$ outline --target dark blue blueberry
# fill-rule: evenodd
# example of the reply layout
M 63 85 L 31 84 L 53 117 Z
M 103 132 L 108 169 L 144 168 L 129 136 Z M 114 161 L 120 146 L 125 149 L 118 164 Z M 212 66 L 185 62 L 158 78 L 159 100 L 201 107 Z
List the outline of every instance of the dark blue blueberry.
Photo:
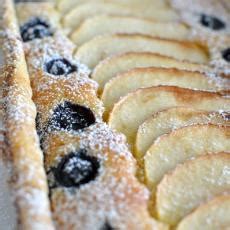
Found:
M 58 184 L 65 187 L 75 187 L 75 188 L 88 183 L 96 178 L 99 173 L 99 169 L 100 165 L 99 161 L 96 157 L 88 156 L 86 150 L 81 150 L 77 152 L 73 152 L 65 156 L 64 157 L 59 164 L 54 170 L 54 176 Z
M 72 64 L 66 59 L 62 58 L 57 58 L 59 59 L 54 59 L 50 61 L 45 64 L 45 71 L 50 74 L 58 76 L 63 75 L 67 75 L 69 74 L 77 71 L 77 66 L 76 66 Z
M 224 119 L 227 119 L 225 120 L 230 121 L 230 113 L 226 112 L 224 113 L 223 114 Z
M 114 230 L 114 229 L 107 221 L 102 227 L 100 230 Z
M 21 36 L 24 42 L 30 41 L 36 39 L 40 39 L 48 36 L 52 36 L 53 34 L 51 30 L 50 25 L 44 20 L 40 18 L 34 17 L 36 18 L 33 18 L 20 27 Z
M 200 19 L 200 23 L 204 26 L 209 28 L 213 30 L 221 30 L 225 28 L 226 26 L 224 22 L 216 17 L 208 15 L 202 14 Z
M 37 132 L 39 129 L 39 122 L 40 116 L 38 112 L 36 115 L 35 122 Z
M 95 117 L 93 113 L 89 108 L 76 104 L 70 103 L 72 102 L 65 101 L 64 103 L 60 104 L 54 109 L 52 117 L 49 123 L 49 128 L 51 128 L 51 130 L 58 130 L 75 131 L 83 129 L 90 126 L 96 122 L 96 121 Z
M 225 61 L 230 62 L 230 48 L 228 48 L 222 51 L 222 56 Z

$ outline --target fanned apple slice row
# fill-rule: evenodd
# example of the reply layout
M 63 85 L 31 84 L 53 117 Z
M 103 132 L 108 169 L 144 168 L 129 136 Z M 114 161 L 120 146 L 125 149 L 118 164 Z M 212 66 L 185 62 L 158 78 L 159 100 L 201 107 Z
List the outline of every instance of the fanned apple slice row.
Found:
M 184 218 L 179 224 L 177 228 L 177 230 L 209 230 L 228 229 L 230 225 L 230 195 L 222 195 L 224 196 L 219 196 L 204 204 L 199 207 L 193 212 L 189 215 Z
M 193 72 L 171 68 L 165 68 L 150 67 L 146 68 L 136 68 L 120 74 L 115 77 L 108 82 L 106 84 L 101 98 L 104 104 L 107 113 L 111 110 L 114 104 L 121 98 L 131 92 L 139 88 L 152 87 L 150 86 L 167 85 L 178 86 L 180 87 L 193 89 L 214 91 L 223 90 L 224 88 L 224 80 L 221 84 L 221 81 L 214 81 L 214 77 L 212 79 L 204 74 L 196 72 Z
M 190 33 L 190 29 L 182 23 L 174 22 L 160 22 L 138 18 L 130 17 L 113 16 L 109 15 L 104 15 L 102 16 L 95 16 L 86 20 L 76 29 L 71 33 L 71 38 L 74 43 L 79 46 L 95 37 L 99 35 L 105 35 L 121 33 L 132 34 L 142 34 L 157 37 L 173 39 L 184 40 L 188 39 Z
M 176 168 L 177 165 L 182 163 L 189 159 L 194 158 L 200 155 L 204 154 L 222 152 L 230 152 L 230 126 L 218 126 L 208 124 L 210 125 L 194 125 L 185 127 L 175 130 L 168 134 L 159 137 L 148 150 L 144 158 L 145 179 L 148 186 L 154 193 L 157 185 L 161 180 L 165 174 Z
M 163 8 L 168 7 L 168 5 L 167 1 L 163 0 L 141 0 L 143 1 L 137 0 L 57 0 L 57 9 L 63 14 L 67 13 L 69 11 L 73 8 L 81 4 L 88 3 L 113 3 L 127 5 L 134 5 L 137 7 L 145 7 L 151 5 L 149 4 L 154 4 L 155 7 L 159 8 Z
M 82 4 L 77 6 L 67 13 L 63 18 L 63 23 L 64 27 L 68 27 L 72 29 L 77 28 L 84 20 L 93 16 L 100 15 L 111 15 L 128 16 L 132 16 L 163 21 L 174 21 L 178 19 L 178 15 L 175 11 L 168 7 L 163 9 L 157 8 L 152 4 L 145 8 L 136 6 L 117 4 L 112 3 L 88 2 L 89 3 Z
M 202 156 L 178 166 L 171 174 L 165 176 L 164 178 L 157 188 L 156 203 L 156 207 L 159 220 L 174 226 L 187 215 L 200 205 L 215 197 L 226 193 L 230 193 L 230 182 L 229 178 L 230 160 L 230 153 L 220 153 L 216 154 Z
M 229 98 L 225 97 L 218 93 L 201 91 L 182 88 L 177 87 L 173 86 L 159 86 L 157 87 L 143 88 L 131 93 L 124 97 L 117 103 L 115 105 L 109 116 L 109 125 L 116 130 L 126 135 L 128 143 L 133 146 L 138 128 L 142 123 L 154 113 L 172 107 L 184 106 L 207 111 L 230 111 L 230 102 Z
M 191 71 L 198 71 L 202 72 L 209 71 L 208 66 L 200 64 L 182 61 L 172 58 L 153 53 L 147 52 L 131 52 L 109 57 L 99 63 L 95 68 L 92 74 L 92 79 L 99 83 L 99 93 L 101 93 L 103 89 L 105 84 L 111 79 L 120 73 L 125 72 L 133 68 L 150 67 L 176 68 Z
M 209 56 L 206 48 L 197 43 L 193 42 L 154 38 L 154 37 L 142 35 L 136 35 L 117 34 L 111 35 L 99 36 L 91 40 L 83 45 L 79 47 L 75 54 L 75 57 L 92 69 L 102 60 L 108 57 L 113 55 L 120 54 L 128 52 L 151 52 L 175 58 L 179 60 L 185 60 L 197 63 L 204 64 L 209 62 Z
M 135 156 L 138 158 L 142 158 L 150 147 L 158 137 L 171 132 L 176 129 L 191 125 L 200 124 L 210 124 L 229 125 L 230 127 L 230 122 L 227 117 L 230 113 L 209 112 L 207 111 L 197 110 L 192 108 L 186 107 L 174 107 L 164 110 L 160 111 L 154 114 L 146 120 L 139 126 L 136 137 L 135 146 Z

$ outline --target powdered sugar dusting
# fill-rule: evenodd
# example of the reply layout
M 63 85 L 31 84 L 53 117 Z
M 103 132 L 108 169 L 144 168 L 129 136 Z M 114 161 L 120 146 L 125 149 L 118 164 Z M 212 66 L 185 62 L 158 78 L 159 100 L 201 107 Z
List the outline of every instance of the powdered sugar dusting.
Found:
M 81 143 L 81 144 L 83 148 L 88 146 L 92 149 L 94 149 L 95 148 L 101 150 L 108 146 L 111 151 L 115 152 L 120 155 L 122 154 L 130 159 L 132 159 L 133 158 L 131 153 L 129 152 L 128 147 L 126 144 L 126 140 L 124 136 L 113 131 L 104 123 L 99 123 L 94 126 L 95 127 L 90 127 L 88 132 L 83 132 L 81 135 L 81 140 L 86 140 Z
M 10 164 L 7 161 L 5 154 L 5 131 L 6 131 L 4 122 L 4 98 L 3 91 L 5 86 L 5 82 L 4 65 L 5 64 L 3 51 L 1 46 L 0 51 L 0 173 L 1 177 L 0 190 L 0 224 L 2 227 L 3 225 L 6 230 L 10 230 L 15 229 L 16 225 L 17 225 L 16 220 L 17 218 L 16 209 L 13 202 L 12 192 L 10 186 L 9 182 L 11 174 L 12 169 Z M 1 36 L 5 35 L 3 31 L 0 32 Z M 2 37 L 0 39 L 0 43 L 3 44 Z M 3 15 L 2 13 L 1 11 L 1 15 Z
M 27 122 L 29 123 L 34 122 L 33 116 L 27 116 L 30 114 L 34 114 L 35 108 L 34 104 L 30 104 L 26 103 L 28 97 L 28 93 L 23 89 L 25 88 L 18 86 L 20 85 L 15 85 L 8 88 L 9 92 L 6 99 L 6 104 L 8 104 L 10 102 L 14 101 L 14 104 L 11 104 L 11 106 L 7 107 L 8 118 L 13 120 L 16 122 Z
M 11 167 L 7 166 L 6 167 L 6 162 L 4 162 L 0 155 L 0 173 L 1 177 L 0 192 L 0 222 L 1 226 L 4 226 L 4 229 L 7 230 L 11 230 L 15 229 L 17 224 L 16 221 L 17 216 L 16 211 L 16 210 L 13 203 L 13 199 L 10 188 L 9 184 L 9 180 L 8 182 L 11 172 Z M 1 155 L 1 151 L 0 149 L 0 153 Z
M 57 34 L 52 38 L 45 38 L 41 40 L 35 40 L 25 45 L 27 63 L 29 68 L 31 83 L 33 90 L 33 98 L 36 104 L 38 112 L 41 115 L 39 121 L 42 127 L 46 123 L 49 117 L 52 117 L 54 108 L 59 104 L 63 103 L 65 100 L 85 106 L 91 109 L 95 114 L 97 120 L 101 120 L 102 118 L 103 109 L 102 102 L 98 99 L 96 94 L 98 86 L 97 83 L 89 78 L 89 68 L 73 59 L 72 54 L 74 48 L 73 44 L 62 35 Z M 46 72 L 46 63 L 57 58 L 63 58 L 77 67 L 76 71 L 67 75 L 62 75 L 56 76 Z
M 60 133 L 52 134 L 44 144 L 46 153 L 49 178 L 51 189 L 50 191 L 53 210 L 53 217 L 56 223 L 57 228 L 64 228 L 94 229 L 92 228 L 100 229 L 107 222 L 111 227 L 122 229 L 145 229 L 147 225 L 151 229 L 158 226 L 157 222 L 149 217 L 146 207 L 149 195 L 148 191 L 142 185 L 138 183 L 134 175 L 133 166 L 133 160 L 131 155 L 129 161 L 127 155 L 123 155 L 121 151 L 117 149 L 113 152 L 114 149 L 110 149 L 112 140 L 109 141 L 99 148 L 95 146 L 100 145 L 100 130 L 107 129 L 110 135 L 105 135 L 111 137 L 111 131 L 105 124 L 97 124 L 96 127 L 78 134 Z M 73 152 L 77 153 L 78 149 L 86 149 L 88 154 L 98 158 L 100 162 L 100 167 L 99 174 L 96 179 L 86 184 L 82 185 L 77 189 L 73 187 L 68 188 L 57 186 L 53 173 L 53 168 L 57 166 L 63 156 Z M 51 157 L 49 160 L 50 155 L 55 155 L 55 160 Z M 92 132 L 90 139 L 87 137 L 90 132 Z M 65 146 L 58 144 L 60 140 Z M 117 138 L 116 132 L 112 137 Z M 124 145 L 126 152 L 130 154 Z M 66 215 L 59 215 L 64 212 Z M 94 138 L 99 136 L 99 140 Z M 105 131 L 101 132 L 103 135 Z M 122 145 L 123 143 L 116 143 Z
M 142 208 L 146 205 L 148 197 L 148 192 L 141 186 L 132 182 L 136 179 L 126 175 L 122 178 L 107 173 L 106 175 L 101 175 L 98 180 L 85 186 L 82 186 L 77 192 L 71 192 L 61 188 L 56 189 L 52 191 L 51 200 L 55 203 L 53 215 L 54 219 L 55 219 L 57 228 L 61 229 L 63 227 L 69 228 L 74 227 L 78 229 L 102 229 L 107 222 L 112 228 L 127 229 L 145 229 L 148 225 L 151 229 L 157 227 L 157 225 L 153 219 L 148 218 L 147 210 Z M 64 211 L 65 215 L 58 215 Z
M 128 147 L 126 143 L 126 139 L 124 135 L 111 130 L 105 123 L 99 122 L 83 130 L 76 132 L 62 132 L 59 138 L 65 143 L 66 142 L 65 149 L 66 147 L 65 153 L 70 152 L 75 150 L 75 144 L 70 144 L 72 139 L 79 140 L 79 147 L 82 149 L 90 149 L 101 154 L 103 152 L 111 151 L 114 155 L 120 157 L 122 156 L 133 163 L 134 159 L 132 155 L 128 149 Z M 44 148 L 45 152 L 46 152 L 50 142 L 49 134 L 44 144 Z M 51 138 L 52 140 L 52 133 Z
M 25 48 L 26 56 L 29 55 L 29 58 L 27 58 L 27 62 L 29 66 L 29 71 L 33 73 L 33 68 L 35 72 L 37 69 L 41 69 L 42 66 L 43 68 L 44 63 L 48 62 L 50 60 L 62 57 L 68 60 L 73 64 L 77 66 L 78 68 L 78 74 L 82 76 L 82 75 L 87 76 L 89 75 L 90 71 L 85 65 L 80 63 L 76 60 L 71 57 L 75 47 L 64 35 L 57 31 L 53 37 L 47 37 L 41 40 L 37 39 L 34 40 L 28 43 L 25 43 Z M 49 76 L 55 78 L 55 76 L 50 74 Z
M 191 40 L 199 40 L 207 45 L 210 53 L 210 65 L 215 68 L 212 70 L 218 75 L 222 74 L 229 75 L 230 64 L 223 59 L 222 55 L 222 51 L 230 46 L 230 41 L 229 37 L 230 33 L 230 14 L 223 1 L 207 0 L 200 1 L 196 0 L 194 1 L 184 0 L 171 0 L 172 6 L 179 10 L 179 12 L 181 15 L 181 20 L 190 26 L 191 26 Z M 202 25 L 200 21 L 203 14 L 215 17 L 223 21 L 225 25 L 225 28 L 220 30 L 213 30 Z
M 34 124 L 35 112 L 35 107 L 31 100 L 32 93 L 29 84 L 29 80 L 27 75 L 22 44 L 19 37 L 12 2 L 7 0 L 5 2 L 5 13 L 3 19 L 3 24 L 6 28 L 1 34 L 3 41 L 3 51 L 5 64 L 3 76 L 5 80 L 4 91 L 4 106 L 5 110 L 4 119 L 4 123 L 6 127 L 6 139 L 7 147 L 5 155 L 12 165 L 13 183 L 12 189 L 17 210 L 18 217 L 22 228 L 29 228 L 38 229 L 37 225 L 47 225 L 46 229 L 52 229 L 46 189 L 47 185 L 42 162 L 42 155 L 39 146 Z M 28 199 L 27 194 L 32 194 L 36 189 L 40 195 L 36 196 L 38 200 L 32 199 Z M 41 206 L 41 202 L 44 206 L 42 214 L 37 212 Z M 25 130 L 27 130 L 27 135 L 25 135 Z M 32 212 L 34 213 L 33 215 L 29 214 Z

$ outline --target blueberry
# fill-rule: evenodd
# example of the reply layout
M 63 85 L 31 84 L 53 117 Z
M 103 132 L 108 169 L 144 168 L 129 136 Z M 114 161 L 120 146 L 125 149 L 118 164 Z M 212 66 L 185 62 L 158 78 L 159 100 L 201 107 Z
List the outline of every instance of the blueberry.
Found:
M 36 115 L 35 122 L 37 132 L 39 129 L 39 122 L 40 116 L 38 112 Z
M 71 103 L 71 102 L 66 101 L 63 103 L 58 105 L 54 110 L 53 115 L 49 123 L 49 127 L 53 130 L 58 130 L 75 131 L 83 129 L 95 123 L 96 121 L 95 117 L 93 113 L 89 108 L 76 104 Z
M 21 36 L 24 42 L 30 41 L 34 39 L 40 39 L 48 36 L 52 36 L 53 34 L 50 28 L 50 25 L 44 20 L 40 18 L 34 17 L 36 18 L 33 18 L 20 27 Z
M 40 128 L 40 123 L 39 125 L 40 121 L 40 115 L 38 112 L 35 119 L 36 130 L 39 138 L 40 144 L 40 148 L 43 149 L 42 144 L 43 140 L 42 131 Z
M 62 186 L 67 187 L 75 187 L 75 188 L 79 187 L 84 184 L 86 184 L 93 180 L 97 177 L 100 165 L 99 160 L 95 157 L 87 155 L 87 151 L 82 149 L 77 152 L 72 152 L 64 157 L 58 165 L 57 168 L 53 169 L 54 171 L 54 176 L 57 182 L 58 183 Z
M 100 230 L 114 230 L 114 228 L 107 222 L 105 222 L 105 223 Z
M 54 59 L 50 61 L 45 64 L 45 71 L 49 73 L 50 74 L 58 76 L 63 75 L 67 75 L 69 74 L 77 71 L 77 66 L 76 66 L 72 64 L 66 59 L 62 58 L 57 58 L 59 59 Z
M 225 120 L 226 119 L 228 121 L 230 121 L 230 113 L 227 113 L 227 112 L 223 114 Z
M 222 56 L 225 61 L 230 62 L 230 48 L 228 48 L 222 51 Z
M 204 26 L 209 28 L 213 30 L 221 30 L 225 28 L 225 23 L 216 17 L 208 15 L 202 14 L 200 19 L 200 23 Z

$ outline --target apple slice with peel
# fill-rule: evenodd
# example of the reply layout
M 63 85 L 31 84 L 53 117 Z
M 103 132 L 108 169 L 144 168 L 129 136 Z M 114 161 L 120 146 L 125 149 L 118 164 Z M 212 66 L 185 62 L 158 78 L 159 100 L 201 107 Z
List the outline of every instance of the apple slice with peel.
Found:
M 219 196 L 230 192 L 229 172 L 230 164 L 230 157 L 229 153 L 220 153 L 216 154 L 202 156 L 178 166 L 171 174 L 166 175 L 157 188 L 156 201 L 156 207 L 158 219 L 173 226 L 176 224 L 200 205 L 217 196 Z
M 131 52 L 109 57 L 99 63 L 95 68 L 91 76 L 93 80 L 97 81 L 99 84 L 99 94 L 101 94 L 105 84 L 111 79 L 120 73 L 125 72 L 133 68 L 150 67 L 177 68 L 178 69 L 193 71 L 198 71 L 202 72 L 209 71 L 209 67 L 205 65 L 194 63 L 184 61 L 180 61 L 176 59 L 149 52 Z
M 219 196 L 198 207 L 197 209 L 183 219 L 179 224 L 177 228 L 177 230 L 207 230 L 224 229 L 228 229 L 230 225 L 230 195 L 222 195 L 224 196 Z
M 150 67 L 146 68 L 136 68 L 120 74 L 115 77 L 108 82 L 106 84 L 103 92 L 101 98 L 104 104 L 106 110 L 105 115 L 110 111 L 115 103 L 121 98 L 131 92 L 139 88 L 152 87 L 150 86 L 167 85 L 178 86 L 180 87 L 193 89 L 214 91 L 223 90 L 225 86 L 225 81 L 220 81 L 222 80 L 215 81 L 215 78 L 211 78 L 204 74 L 197 72 L 193 72 L 171 68 L 165 68 Z
M 144 121 L 154 113 L 171 107 L 184 106 L 207 111 L 230 111 L 230 99 L 224 96 L 219 93 L 209 92 L 187 89 L 174 86 L 156 86 L 158 87 L 143 88 L 129 94 L 123 98 L 117 103 L 115 105 L 109 116 L 109 125 L 116 130 L 126 135 L 128 141 L 131 146 L 131 148 L 134 143 L 135 139 L 138 128 Z
M 146 120 L 139 126 L 136 137 L 135 146 L 135 156 L 138 158 L 142 158 L 150 147 L 159 136 L 166 134 L 172 132 L 172 131 L 182 127 L 197 124 L 217 124 L 230 125 L 230 122 L 227 117 L 230 115 L 229 113 L 210 112 L 206 111 L 198 110 L 188 107 L 171 107 L 173 108 L 166 109 L 158 112 L 154 114 Z
M 150 36 L 142 35 L 138 35 L 117 34 L 113 35 L 108 35 L 100 36 L 96 37 L 78 48 L 75 54 L 75 58 L 86 65 L 92 69 L 102 60 L 110 56 L 123 53 L 130 52 L 151 52 L 175 58 L 179 60 L 185 60 L 197 63 L 206 64 L 209 62 L 209 56 L 207 51 L 207 47 L 205 47 L 198 43 L 187 41 L 182 41 L 165 39 L 155 38 Z
M 210 125 L 194 125 L 188 126 L 175 130 L 168 134 L 159 137 L 152 145 L 148 150 L 144 158 L 144 163 L 145 179 L 147 184 L 150 189 L 154 192 L 158 184 L 162 179 L 164 175 L 174 169 L 177 165 L 182 163 L 189 159 L 194 158 L 200 155 L 209 153 L 226 152 L 230 152 L 230 126 L 218 126 L 208 124 Z

